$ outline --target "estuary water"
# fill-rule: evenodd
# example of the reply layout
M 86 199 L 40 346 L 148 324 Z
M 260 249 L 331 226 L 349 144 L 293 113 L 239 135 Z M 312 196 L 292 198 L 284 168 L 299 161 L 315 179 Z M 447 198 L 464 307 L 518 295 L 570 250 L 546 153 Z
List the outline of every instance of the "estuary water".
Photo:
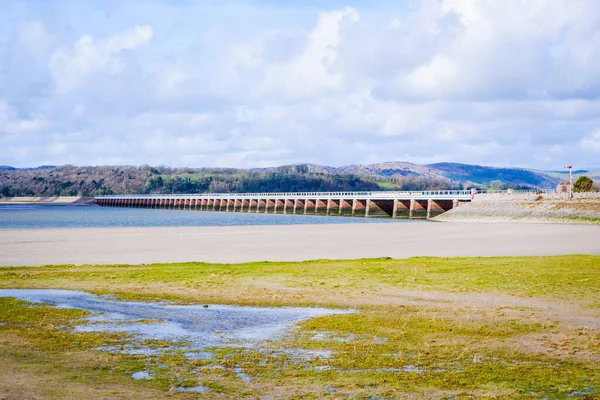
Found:
M 0 205 L 0 228 L 107 228 L 130 227 L 168 227 L 227 226 L 278 225 L 373 223 L 406 223 L 408 220 L 395 220 L 384 218 L 347 217 L 304 215 L 293 215 L 254 213 L 166 210 L 156 209 L 121 208 L 90 206 L 58 206 L 36 205 Z

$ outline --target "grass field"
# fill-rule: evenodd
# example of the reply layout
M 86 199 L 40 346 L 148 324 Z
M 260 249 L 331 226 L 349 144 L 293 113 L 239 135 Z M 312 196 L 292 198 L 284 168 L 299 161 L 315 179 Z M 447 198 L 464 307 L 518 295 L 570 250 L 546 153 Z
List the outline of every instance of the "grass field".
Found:
M 196 264 L 88 266 L 54 266 L 0 269 L 0 288 L 53 288 L 83 290 L 130 300 L 273 306 L 320 306 L 357 309 L 357 313 L 326 316 L 303 321 L 284 338 L 268 345 L 273 351 L 227 347 L 213 349 L 214 359 L 188 359 L 184 355 L 159 351 L 153 356 L 118 354 L 93 350 L 101 346 L 124 346 L 133 339 L 117 333 L 78 333 L 70 329 L 86 317 L 86 312 L 0 298 L 0 398 L 158 398 L 168 396 L 179 398 L 358 398 L 598 398 L 600 394 L 600 257 L 578 255 L 555 257 L 485 258 L 426 258 L 337 261 L 320 260 L 296 263 L 255 263 L 234 265 Z M 300 349 L 328 355 L 300 361 L 280 349 Z M 200 386 L 210 389 L 207 393 L 173 392 L 171 388 Z M 141 381 L 132 380 L 130 373 L 145 369 L 155 378 Z M 171 344 L 159 341 L 147 344 L 161 350 Z M 250 382 L 239 378 L 239 369 L 252 378 Z

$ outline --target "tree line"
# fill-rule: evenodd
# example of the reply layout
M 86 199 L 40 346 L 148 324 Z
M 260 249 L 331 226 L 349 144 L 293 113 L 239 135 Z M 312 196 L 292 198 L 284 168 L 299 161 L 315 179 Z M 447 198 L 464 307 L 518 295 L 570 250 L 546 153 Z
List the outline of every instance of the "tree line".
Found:
M 277 169 L 271 172 L 220 168 L 172 168 L 163 166 L 153 167 L 145 165 L 140 167 L 125 166 L 78 167 L 69 165 L 37 170 L 8 170 L 0 172 L 0 197 L 25 196 L 82 196 L 87 197 L 118 194 L 161 194 L 208 193 L 277 192 L 332 191 L 419 190 L 438 190 L 463 189 L 464 185 L 445 179 L 435 179 L 417 176 L 384 178 L 351 174 L 310 173 L 299 165 L 291 169 Z

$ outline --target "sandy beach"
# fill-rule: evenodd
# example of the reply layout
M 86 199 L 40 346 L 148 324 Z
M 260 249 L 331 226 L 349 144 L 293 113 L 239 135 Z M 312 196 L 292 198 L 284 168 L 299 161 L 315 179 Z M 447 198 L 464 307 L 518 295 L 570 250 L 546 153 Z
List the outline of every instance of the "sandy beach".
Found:
M 225 263 L 261 261 L 298 261 L 314 259 L 347 259 L 383 257 L 402 258 L 417 256 L 510 256 L 580 254 L 600 254 L 600 225 L 492 223 L 423 223 L 399 224 L 300 225 L 280 226 L 206 227 L 62 229 L 0 229 L 0 266 L 27 266 L 57 264 L 138 264 L 199 261 Z

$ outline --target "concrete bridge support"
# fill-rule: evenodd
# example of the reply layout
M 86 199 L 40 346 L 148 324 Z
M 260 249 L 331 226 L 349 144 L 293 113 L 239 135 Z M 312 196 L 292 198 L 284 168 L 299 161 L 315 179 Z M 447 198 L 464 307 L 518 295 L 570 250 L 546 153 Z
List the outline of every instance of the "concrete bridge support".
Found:
M 428 200 L 427 217 L 428 219 L 447 211 L 448 211 L 454 208 L 454 200 L 436 200 L 430 199 Z
M 256 212 L 259 213 L 266 208 L 266 200 L 262 199 L 258 199 L 257 203 L 257 207 Z
M 340 199 L 338 213 L 338 215 L 342 216 L 345 215 L 352 215 L 353 205 L 353 203 L 343 199 Z
M 294 212 L 294 203 L 296 203 L 292 200 L 286 199 L 284 201 L 284 214 L 286 214 L 290 212 L 290 211 Z
M 293 214 L 297 214 L 300 210 L 304 210 L 305 205 L 305 201 L 298 199 L 297 199 L 294 201 Z
M 320 213 L 324 213 L 322 212 L 327 211 L 328 201 L 320 200 L 322 199 L 318 199 L 316 200 L 315 201 L 315 214 L 317 215 Z
M 339 214 L 340 206 L 340 200 L 331 199 L 327 199 L 327 206 L 326 215 L 332 215 Z
M 257 201 L 254 199 L 250 199 L 248 205 L 249 203 L 247 212 L 254 212 L 256 210 L 257 206 Z
M 306 199 L 304 203 L 304 214 L 307 215 L 310 209 L 311 210 L 315 210 L 316 206 L 316 200 Z
M 362 200 L 354 199 L 352 205 L 352 216 L 363 216 L 368 217 L 369 215 L 369 200 Z
M 265 208 L 264 212 L 268 214 L 270 210 L 274 210 L 271 212 L 276 212 L 275 206 L 275 202 L 274 201 L 270 199 L 266 199 L 265 202 Z
M 394 199 L 394 206 L 392 216 L 392 218 L 409 218 L 409 213 L 411 201 L 409 200 L 400 200 L 396 199 L 395 201 Z
M 277 214 L 278 212 L 283 213 L 285 213 L 285 208 L 286 200 L 281 200 L 277 199 L 273 202 L 275 202 L 274 213 Z
M 411 199 L 409 214 L 409 218 L 427 218 L 428 200 L 419 200 Z

